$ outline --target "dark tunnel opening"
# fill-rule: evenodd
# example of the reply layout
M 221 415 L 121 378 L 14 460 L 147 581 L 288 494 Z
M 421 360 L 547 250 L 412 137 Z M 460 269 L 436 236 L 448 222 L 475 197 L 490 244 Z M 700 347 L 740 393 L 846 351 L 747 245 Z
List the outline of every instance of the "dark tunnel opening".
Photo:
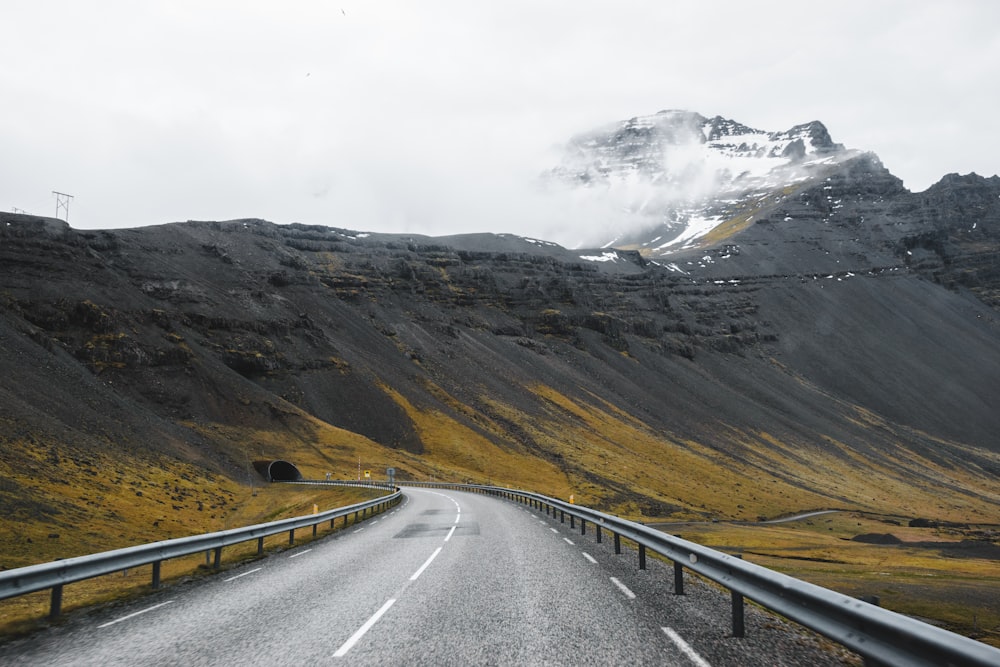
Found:
M 264 460 L 262 461 L 254 461 L 253 466 L 262 477 L 270 482 L 302 481 L 303 476 L 296 466 L 289 462 L 281 460 Z

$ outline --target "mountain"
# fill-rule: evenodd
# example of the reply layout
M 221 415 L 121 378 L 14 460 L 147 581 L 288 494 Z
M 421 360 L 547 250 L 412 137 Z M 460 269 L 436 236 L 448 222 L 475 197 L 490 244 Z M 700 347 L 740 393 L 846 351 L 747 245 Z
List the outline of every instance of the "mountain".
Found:
M 649 199 L 651 228 L 634 227 L 635 242 L 586 250 L 511 235 L 483 234 L 436 238 L 257 220 L 196 221 L 122 230 L 78 231 L 54 219 L 0 213 L 0 432 L 5 565 L 27 562 L 37 542 L 86 520 L 104 525 L 77 548 L 126 541 L 125 523 L 143 521 L 144 538 L 185 533 L 202 507 L 221 526 L 251 482 L 251 460 L 276 457 L 296 463 L 308 477 L 355 477 L 360 464 L 377 472 L 393 466 L 399 479 L 447 478 L 517 485 L 637 517 L 664 519 L 753 519 L 806 509 L 836 507 L 963 522 L 997 516 L 1000 418 L 1000 324 L 997 319 L 1000 178 L 949 175 L 923 193 L 909 193 L 874 155 L 839 147 L 818 122 L 771 134 L 720 119 L 670 111 L 576 139 L 580 158 L 549 176 L 596 194 L 622 176 L 669 190 L 707 173 L 664 171 L 655 156 L 680 141 L 712 156 L 712 180 L 731 195 L 692 200 L 665 222 L 653 209 L 675 198 Z M 672 244 L 652 240 L 671 225 L 690 237 Z M 714 222 L 691 234 L 696 215 Z
M 904 265 L 938 281 L 970 287 L 990 304 L 997 305 L 995 245 L 1000 224 L 1000 177 L 950 174 L 923 193 L 910 193 L 873 153 L 849 149 L 833 141 L 826 127 L 817 120 L 778 132 L 760 130 L 717 116 L 710 118 L 689 111 L 662 111 L 654 115 L 637 117 L 573 137 L 566 145 L 561 163 L 544 176 L 549 186 L 585 192 L 593 201 L 624 209 L 628 213 L 598 246 L 636 251 L 648 261 L 695 274 L 820 273 L 890 269 Z M 780 244 L 780 256 L 765 247 Z
M 709 118 L 688 111 L 662 111 L 654 115 L 638 117 L 574 137 L 566 145 L 561 163 L 545 175 L 551 189 L 566 188 L 588 191 L 594 201 L 610 201 L 628 213 L 602 245 L 636 246 L 652 257 L 663 257 L 698 244 L 698 239 L 718 225 L 739 218 L 750 218 L 777 193 L 824 179 L 843 164 L 864 157 L 862 153 L 833 142 L 825 126 L 817 120 L 779 132 L 765 132 L 719 116 Z

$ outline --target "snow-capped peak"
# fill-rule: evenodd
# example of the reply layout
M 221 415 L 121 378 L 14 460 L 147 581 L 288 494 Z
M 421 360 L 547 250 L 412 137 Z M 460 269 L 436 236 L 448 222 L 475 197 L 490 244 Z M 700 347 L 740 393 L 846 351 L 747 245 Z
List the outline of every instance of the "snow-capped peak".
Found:
M 713 217 L 707 209 L 712 202 L 738 200 L 754 192 L 767 191 L 804 180 L 815 165 L 837 162 L 856 154 L 833 142 L 826 128 L 818 121 L 802 124 L 780 132 L 768 132 L 717 116 L 710 119 L 691 111 L 665 110 L 652 115 L 635 117 L 572 138 L 565 147 L 562 162 L 547 175 L 550 188 L 568 188 L 589 199 L 594 207 L 615 211 L 614 219 L 602 239 L 592 239 L 602 245 L 612 239 L 637 242 L 642 235 L 655 227 L 665 240 L 660 250 L 689 245 L 700 236 L 692 226 L 702 229 Z

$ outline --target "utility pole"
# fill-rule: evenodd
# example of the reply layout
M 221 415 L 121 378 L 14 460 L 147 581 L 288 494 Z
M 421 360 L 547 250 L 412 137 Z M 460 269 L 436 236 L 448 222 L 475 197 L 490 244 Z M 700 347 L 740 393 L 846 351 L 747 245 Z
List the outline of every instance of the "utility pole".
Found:
M 56 199 L 56 218 L 59 218 L 59 213 L 61 209 L 66 216 L 62 219 L 68 223 L 69 207 L 70 200 L 73 199 L 73 195 L 68 194 L 55 191 L 52 192 Z

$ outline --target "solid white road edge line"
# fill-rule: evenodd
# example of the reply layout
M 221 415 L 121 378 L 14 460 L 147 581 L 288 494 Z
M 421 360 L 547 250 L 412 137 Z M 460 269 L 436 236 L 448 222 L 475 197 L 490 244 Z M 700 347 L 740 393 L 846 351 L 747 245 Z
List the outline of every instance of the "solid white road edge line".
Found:
M 625 585 L 621 581 L 614 577 L 610 577 L 611 582 L 615 584 L 629 599 L 635 599 L 636 595 Z
M 592 556 L 585 552 L 582 552 L 583 557 L 593 564 L 595 564 L 598 562 Z
M 225 582 L 230 582 L 236 579 L 243 577 L 261 570 L 263 568 L 257 568 L 250 570 L 234 576 L 223 580 Z
M 295 558 L 299 556 L 303 555 L 312 551 L 312 549 L 305 549 L 289 556 L 289 558 Z
M 396 598 L 391 598 L 353 634 L 333 655 L 335 657 L 343 657 L 367 632 L 396 601 Z
M 663 631 L 688 658 L 699 667 L 711 667 L 711 665 L 704 659 L 675 631 L 669 627 L 661 627 Z
M 99 628 L 104 628 L 154 610 L 174 602 L 172 599 L 140 611 L 133 613 L 109 622 L 96 626 Z
M 456 529 L 457 526 L 453 525 L 444 540 L 446 542 L 448 542 L 454 533 Z
M 438 547 L 425 562 L 409 579 L 411 581 L 415 581 L 431 563 L 441 551 L 443 547 Z

